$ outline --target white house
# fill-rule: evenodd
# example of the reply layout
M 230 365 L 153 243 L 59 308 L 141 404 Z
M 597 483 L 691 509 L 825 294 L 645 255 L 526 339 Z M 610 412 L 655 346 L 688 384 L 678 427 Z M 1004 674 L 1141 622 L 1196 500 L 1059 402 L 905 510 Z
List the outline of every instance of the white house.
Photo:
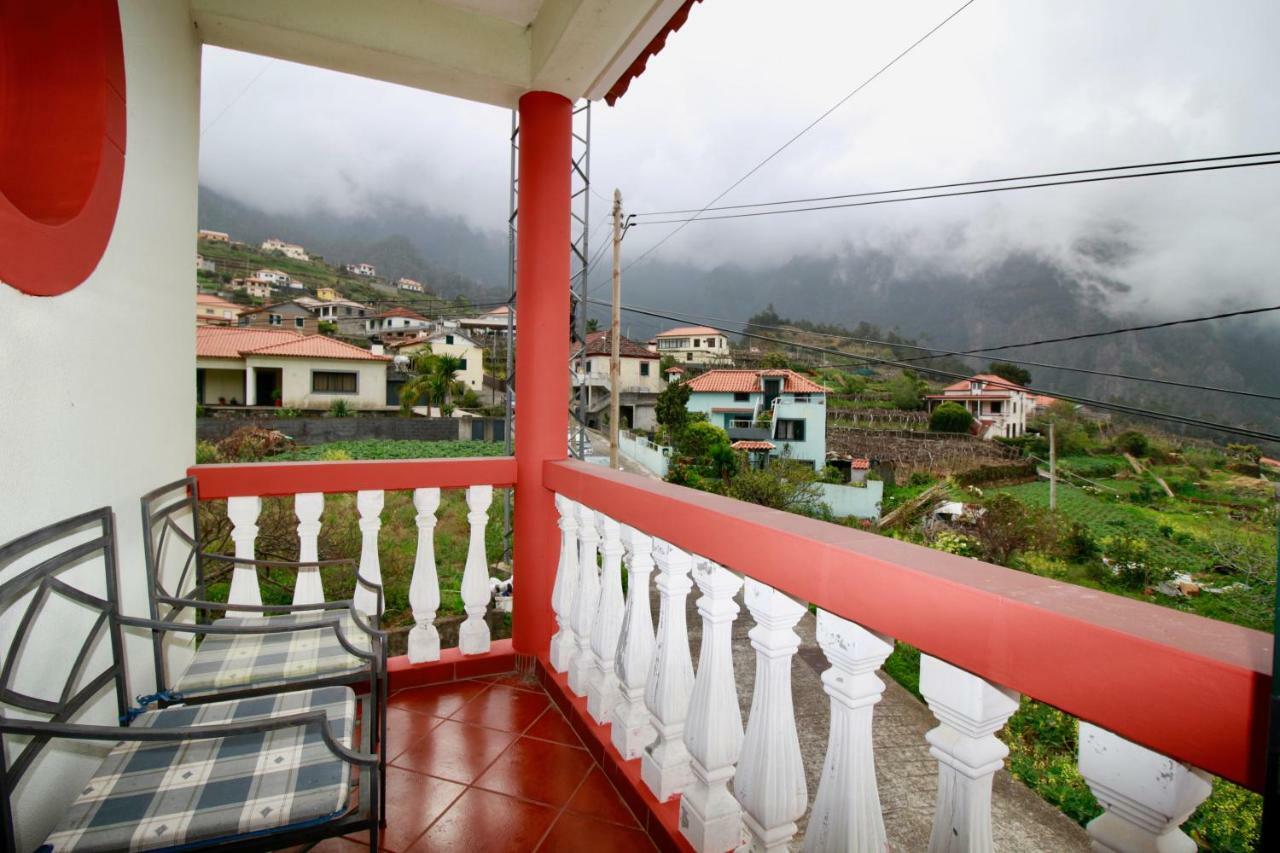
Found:
M 983 438 L 1018 437 L 1025 433 L 1027 413 L 1033 406 L 1034 393 L 1015 383 L 993 374 L 978 374 L 944 387 L 942 394 L 928 395 L 926 399 L 930 412 L 946 402 L 958 403 L 968 409 L 976 421 L 976 434 Z
M 262 299 L 270 299 L 274 291 L 270 282 L 254 277 L 239 279 L 234 279 L 228 288 L 234 291 L 242 291 L 251 297 Z
M 792 370 L 711 369 L 686 381 L 691 392 L 687 407 L 688 411 L 705 413 L 710 422 L 725 429 L 734 441 L 767 442 L 773 447 L 755 446 L 777 457 L 787 448 L 791 458 L 811 462 L 819 471 L 826 465 L 826 422 L 825 387 Z
M 255 272 L 253 277 L 277 286 L 288 286 L 290 281 L 290 276 L 286 273 L 282 271 L 274 269 L 260 269 Z
M 425 289 L 422 283 L 409 278 L 401 277 L 395 281 L 396 287 L 401 290 L 418 293 L 423 293 Z
M 369 277 L 374 277 L 377 275 L 375 266 L 365 263 L 350 263 L 345 265 L 346 271 L 355 275 Z
M 200 229 L 197 234 L 198 240 L 204 240 L 214 242 L 229 243 L 229 235 L 225 232 L 216 231 L 204 229 Z
M 634 429 L 651 430 L 656 426 L 656 399 L 665 386 L 660 369 L 660 357 L 636 341 L 620 336 L 619 414 L 623 425 Z M 575 356 L 574 385 L 585 384 L 587 390 L 586 413 L 588 426 L 595 428 L 604 425 L 603 416 L 609 411 L 612 388 L 610 369 L 612 347 L 609 331 L 587 333 L 585 348 L 579 348 Z M 576 410 L 577 398 L 572 395 L 570 406 Z
M 697 364 L 715 364 L 729 366 L 733 363 L 729 351 L 728 337 L 721 331 L 706 326 L 695 326 L 691 327 L 678 327 L 662 332 L 655 336 L 656 351 L 661 356 L 670 356 L 681 362 Z
M 310 260 L 309 255 L 302 246 L 285 242 L 277 238 L 271 238 L 264 241 L 261 245 L 262 250 L 269 251 L 279 252 L 287 257 L 297 260 L 304 261 Z
M 395 307 L 369 318 L 365 322 L 365 332 L 371 337 L 378 337 L 385 343 L 414 336 L 430 327 L 431 323 L 428 319 L 404 307 Z
M 388 349 L 399 355 L 410 355 L 427 349 L 434 354 L 452 356 L 461 360 L 462 364 L 456 375 L 456 379 L 478 393 L 483 389 L 484 375 L 484 349 L 468 336 L 455 329 L 444 328 L 433 332 L 421 332 L 412 337 L 407 337 L 387 345 Z
M 216 263 L 209 259 L 204 258 L 201 254 L 197 253 L 196 258 L 196 267 L 197 271 L 212 272 L 216 272 Z

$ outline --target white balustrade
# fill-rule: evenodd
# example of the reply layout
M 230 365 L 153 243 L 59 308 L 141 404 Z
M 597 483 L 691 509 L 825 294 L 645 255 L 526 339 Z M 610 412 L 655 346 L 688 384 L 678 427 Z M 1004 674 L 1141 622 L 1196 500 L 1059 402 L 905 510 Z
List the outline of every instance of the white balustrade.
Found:
M 803 816 L 807 803 L 807 788 L 796 729 L 791 689 L 791 661 L 801 642 L 793 628 L 806 611 L 805 606 L 774 589 L 748 577 L 744 600 L 756 623 L 748 634 L 756 654 L 755 688 L 734 788 L 745 813 L 744 821 L 748 834 L 747 848 L 754 853 L 785 851 L 797 829 L 795 821 Z
M 655 542 L 654 554 L 658 570 L 656 584 L 660 594 L 660 613 L 652 665 L 645 689 L 645 703 L 650 713 L 656 736 L 642 756 L 642 780 L 659 801 L 665 801 L 684 790 L 692 779 L 690 757 L 683 741 L 683 731 L 694 681 L 693 668 L 689 650 L 685 612 L 686 597 L 693 584 L 688 575 L 693 565 L 690 555 L 665 542 Z
M 380 490 L 364 490 L 357 492 L 356 502 L 362 539 L 358 572 L 361 577 L 374 584 L 381 584 L 381 577 L 377 537 L 381 527 L 381 514 L 384 504 L 384 492 Z M 374 615 L 378 610 L 378 597 L 375 591 L 357 582 L 353 599 L 355 609 L 366 615 Z
M 555 503 L 559 516 L 558 525 L 561 532 L 561 546 L 552 595 L 552 605 L 558 627 L 550 642 L 549 659 L 553 669 L 562 673 L 566 672 L 577 650 L 577 639 L 572 622 L 572 610 L 578 579 L 577 504 L 561 495 L 556 494 Z
M 742 840 L 742 809 L 728 789 L 744 738 L 732 657 L 732 625 L 740 609 L 733 599 L 743 584 L 743 580 L 717 564 L 699 560 L 692 575 L 702 594 L 696 603 L 703 622 L 702 639 L 697 671 L 683 736 L 691 761 L 692 781 L 684 791 L 681 800 L 681 832 L 694 848 L 702 853 L 719 853 L 736 848 Z
M 234 556 L 240 559 L 255 559 L 255 542 L 258 532 L 257 520 L 261 510 L 261 498 L 254 496 L 239 496 L 227 498 L 227 514 L 232 526 L 231 536 L 234 543 Z M 256 567 L 248 564 L 233 564 L 232 577 L 228 595 L 228 604 L 262 606 L 262 601 Z
M 656 734 L 644 699 L 645 687 L 652 662 L 655 638 L 649 599 L 649 578 L 653 568 L 652 538 L 625 524 L 621 529 L 621 537 L 626 555 L 628 578 L 626 609 L 620 634 L 615 669 L 619 685 L 619 699 L 613 710 L 611 736 L 612 742 L 624 759 L 629 760 L 639 758 L 644 747 L 652 743 Z
M 440 637 L 434 622 L 440 603 L 439 583 L 434 548 L 434 532 L 441 495 L 440 488 L 415 488 L 413 495 L 418 535 L 414 566 L 409 591 L 409 603 L 416 623 L 409 633 L 407 653 L 411 664 L 440 660 Z
M 938 796 L 929 847 L 930 853 L 981 853 L 992 850 L 991 809 L 991 784 L 994 773 L 1001 768 L 1009 750 L 994 735 L 1018 708 L 1020 696 L 1017 692 L 991 684 L 979 677 L 936 658 L 922 654 L 920 669 L 920 690 L 940 725 L 926 733 L 931 753 L 938 761 Z
M 623 616 L 624 602 L 621 581 L 621 566 L 623 549 L 618 522 L 597 511 L 596 519 L 601 537 L 602 568 L 600 578 L 600 591 L 590 639 L 592 652 L 592 668 L 588 683 L 588 711 L 598 724 L 610 723 L 613 710 L 619 699 L 618 683 L 615 671 L 615 663 Z
M 1178 828 L 1212 792 L 1211 779 L 1203 772 L 1129 741 L 1084 721 L 1080 721 L 1078 739 L 1079 769 L 1097 799 L 1106 811 L 1088 824 L 1087 829 L 1097 853 L 1194 853 L 1198 845 Z
M 320 519 L 324 505 L 324 493 L 298 493 L 294 499 L 295 513 L 299 522 L 297 529 L 299 540 L 299 563 L 303 564 L 299 569 L 295 583 L 293 605 L 321 604 L 325 601 L 324 591 L 319 566 L 314 564 L 318 559 L 318 537 L 321 527 Z
M 579 572 L 572 609 L 572 621 L 577 649 L 570 664 L 568 682 L 570 688 L 577 696 L 585 696 L 594 667 L 591 648 L 591 634 L 599 596 L 599 574 L 597 560 L 598 536 L 594 511 L 584 505 L 578 504 L 579 537 Z
M 804 853 L 869 853 L 888 849 L 876 782 L 872 734 L 873 711 L 886 685 L 875 675 L 893 649 L 892 640 L 823 610 L 817 610 L 817 640 L 832 666 L 821 675 L 824 688 L 831 700 L 830 731 L 824 767 L 804 841 Z
M 461 587 L 461 596 L 467 617 L 459 629 L 459 651 L 463 654 L 480 654 L 490 651 L 490 630 L 485 618 L 485 612 L 491 597 L 485 541 L 485 534 L 493 489 L 492 485 L 474 485 L 467 488 L 468 520 L 471 532 Z

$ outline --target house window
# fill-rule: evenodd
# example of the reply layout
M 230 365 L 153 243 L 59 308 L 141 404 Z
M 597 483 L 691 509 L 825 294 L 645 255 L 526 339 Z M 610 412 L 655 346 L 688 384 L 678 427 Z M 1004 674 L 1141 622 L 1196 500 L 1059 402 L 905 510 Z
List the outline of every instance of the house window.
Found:
M 467 370 L 467 358 L 460 358 L 460 370 Z
M 305 322 L 304 318 L 300 317 L 296 317 L 294 321 L 295 328 L 301 329 L 304 328 Z
M 733 396 L 734 402 L 748 402 L 750 398 L 750 394 L 747 392 L 735 392 Z
M 686 353 L 686 361 L 690 363 L 693 359 L 693 355 L 690 351 L 690 353 Z
M 454 344 L 454 335 L 446 335 L 445 340 L 446 344 L 450 345 Z
M 639 368 L 640 376 L 644 377 L 648 377 L 650 374 L 650 364 L 646 361 L 640 362 Z
M 1002 401 L 994 401 L 990 403 L 990 414 L 1002 414 L 1003 406 Z
M 357 373 L 353 372 L 323 371 L 312 371 L 312 392 L 327 394 L 357 394 Z
M 273 326 L 278 326 L 282 325 L 282 316 L 277 314 L 269 314 L 269 324 Z
M 779 419 L 775 421 L 775 429 L 774 438 L 778 440 L 787 441 L 805 441 L 805 421 L 802 419 Z
M 692 342 L 692 347 L 697 349 L 700 345 L 700 339 L 696 338 L 694 338 Z

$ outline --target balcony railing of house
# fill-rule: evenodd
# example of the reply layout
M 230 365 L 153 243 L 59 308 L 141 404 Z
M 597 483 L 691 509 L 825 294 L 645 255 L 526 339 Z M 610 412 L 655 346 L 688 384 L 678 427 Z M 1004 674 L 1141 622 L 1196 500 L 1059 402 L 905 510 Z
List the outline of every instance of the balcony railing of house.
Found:
M 1008 752 L 996 735 L 1025 694 L 1080 718 L 1079 769 L 1106 812 L 1089 826 L 1095 840 L 1112 851 L 1182 849 L 1179 825 L 1210 792 L 1209 773 L 1260 790 L 1263 781 L 1272 637 L 1247 629 L 582 462 L 544 462 L 543 481 L 556 495 L 561 546 L 557 566 L 520 566 L 516 546 L 516 616 L 551 605 L 558 631 L 533 650 L 543 681 L 573 720 L 616 785 L 678 844 L 702 851 L 725 851 L 747 838 L 753 850 L 782 851 L 795 842 L 796 822 L 809 812 L 805 851 L 884 850 L 885 834 L 872 751 L 873 709 L 885 686 L 876 674 L 898 639 L 921 649 L 920 689 L 939 724 L 926 736 L 940 776 L 930 850 L 991 850 L 991 779 Z M 482 530 L 491 487 L 515 484 L 514 459 L 489 459 L 194 466 L 203 498 L 227 498 L 237 553 L 251 553 L 258 497 L 295 494 L 304 561 L 313 554 L 323 493 L 356 492 L 362 537 L 361 572 L 377 578 L 376 536 L 382 491 L 414 489 L 419 536 L 410 600 L 415 616 L 409 657 L 428 661 L 435 652 L 431 625 L 438 602 L 430 535 L 440 488 L 467 488 L 472 532 L 462 589 L 467 615 L 455 660 L 489 648 L 482 618 L 489 596 Z M 831 666 L 821 678 L 832 703 L 828 750 L 817 792 L 807 791 L 792 703 L 791 663 L 801 641 L 793 628 L 810 607 L 816 609 L 818 641 Z M 744 725 L 732 661 L 732 626 L 745 606 L 753 625 L 749 633 L 756 660 L 752 702 Z M 551 602 L 521 601 L 519 572 L 555 572 Z M 696 583 L 703 638 L 695 668 L 687 635 L 686 603 Z M 656 632 L 650 602 L 651 582 L 657 591 Z

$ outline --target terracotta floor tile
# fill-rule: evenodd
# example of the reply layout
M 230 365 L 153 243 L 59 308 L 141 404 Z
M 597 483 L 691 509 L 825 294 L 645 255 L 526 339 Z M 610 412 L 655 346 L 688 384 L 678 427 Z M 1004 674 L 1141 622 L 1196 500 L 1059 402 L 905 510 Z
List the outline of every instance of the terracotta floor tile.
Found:
M 524 734 L 528 736 L 585 749 L 581 741 L 556 706 L 552 704 Z
M 497 684 L 538 693 L 544 693 L 543 688 L 534 676 L 527 676 L 517 673 L 504 673 L 497 675 L 477 677 L 475 680 L 482 683 Z
M 512 732 L 521 732 L 532 724 L 550 704 L 549 698 L 543 693 L 535 693 L 499 685 L 495 685 L 484 691 L 450 715 L 450 719 Z
M 654 846 L 645 833 L 638 828 L 628 828 L 565 811 L 557 820 L 537 851 L 548 853 L 630 853 L 655 850 Z
M 481 682 L 468 680 L 424 687 L 406 689 L 398 692 L 390 697 L 389 706 L 447 718 L 466 703 L 488 689 L 488 685 Z
M 401 753 L 410 745 L 423 737 L 444 720 L 440 718 L 408 711 L 395 707 L 389 707 L 387 715 L 387 737 L 386 752 L 389 762 Z
M 415 851 L 476 851 L 480 853 L 525 853 L 536 849 L 547 829 L 556 818 L 556 810 L 548 806 L 526 802 L 476 788 L 469 788 L 411 849 Z
M 636 817 L 622 799 L 618 792 L 602 771 L 597 767 L 593 767 L 586 779 L 568 803 L 567 809 L 580 814 L 638 829 L 640 825 Z
M 509 747 L 474 783 L 478 787 L 559 807 L 567 803 L 594 765 L 593 761 L 585 750 L 531 738 L 522 737 Z
M 355 853 L 369 850 L 367 837 L 363 842 L 343 837 L 329 838 L 309 849 L 315 853 Z
M 387 825 L 383 828 L 382 847 L 395 851 L 404 851 L 467 789 L 462 785 L 394 767 L 388 767 L 387 790 Z
M 471 784 L 516 738 L 515 734 L 453 721 L 443 721 L 421 739 L 415 741 L 390 762 L 395 766 L 465 784 Z

